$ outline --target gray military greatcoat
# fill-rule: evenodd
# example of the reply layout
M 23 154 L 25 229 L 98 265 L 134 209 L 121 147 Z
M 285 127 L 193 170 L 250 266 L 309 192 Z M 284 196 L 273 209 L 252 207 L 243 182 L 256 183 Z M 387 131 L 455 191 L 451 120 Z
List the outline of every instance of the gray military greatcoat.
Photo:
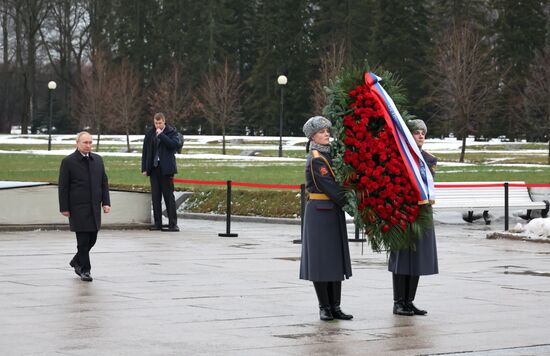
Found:
M 426 229 L 415 245 L 415 249 L 405 249 L 397 251 L 391 251 L 389 257 L 388 266 L 388 270 L 396 274 L 409 275 L 415 276 L 437 274 L 438 272 L 438 262 L 435 232 L 433 224 Z M 425 151 L 421 151 L 425 161 L 433 175 L 435 175 L 435 166 L 438 159 Z M 428 210 L 429 214 L 433 214 L 431 204 L 426 204 L 421 208 Z
M 341 281 L 350 277 L 352 273 L 345 217 L 342 207 L 346 204 L 343 192 L 335 180 L 331 165 L 331 158 L 329 154 L 325 154 L 313 149 L 307 158 L 306 167 L 306 188 L 308 192 L 327 195 L 328 200 L 322 200 L 314 197 L 307 201 L 305 210 L 300 271 L 300 278 L 316 282 L 327 281 Z

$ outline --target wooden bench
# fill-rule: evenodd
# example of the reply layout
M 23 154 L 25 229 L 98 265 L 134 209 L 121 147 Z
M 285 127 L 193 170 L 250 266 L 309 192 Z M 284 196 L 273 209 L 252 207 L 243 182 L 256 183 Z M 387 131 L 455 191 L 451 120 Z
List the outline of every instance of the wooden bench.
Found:
M 469 223 L 482 216 L 487 224 L 490 224 L 489 211 L 496 209 L 505 209 L 505 190 L 503 182 L 447 182 L 445 183 L 436 183 L 436 201 L 433 207 L 435 212 L 440 211 L 460 210 L 468 213 L 463 214 L 463 219 Z M 524 209 L 528 212 L 520 217 L 526 219 L 531 219 L 531 212 L 534 210 L 540 210 L 543 217 L 547 217 L 550 207 L 549 201 L 532 201 L 527 187 L 508 186 L 508 209 Z M 524 184 L 524 182 L 507 182 L 510 184 Z M 473 215 L 477 211 L 483 214 Z M 492 185 L 487 187 L 479 185 Z

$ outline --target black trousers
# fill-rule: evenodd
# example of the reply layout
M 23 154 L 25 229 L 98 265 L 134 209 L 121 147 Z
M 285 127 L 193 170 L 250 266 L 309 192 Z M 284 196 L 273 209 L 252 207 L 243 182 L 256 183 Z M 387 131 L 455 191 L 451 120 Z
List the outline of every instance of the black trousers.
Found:
M 394 302 L 410 302 L 414 301 L 419 281 L 419 276 L 405 275 L 392 273 Z
M 92 232 L 76 232 L 77 246 L 77 252 L 73 259 L 80 266 L 82 272 L 91 272 L 91 266 L 89 254 L 90 251 L 97 241 L 97 237 L 98 231 L 94 231 Z
M 341 281 L 334 281 L 330 282 L 313 282 L 316 293 L 320 307 L 336 307 L 340 306 L 341 300 Z
M 176 206 L 174 194 L 174 185 L 172 179 L 174 175 L 163 175 L 160 166 L 159 166 L 152 169 L 150 177 L 153 211 L 154 221 L 154 225 L 158 227 L 162 227 L 162 208 L 161 199 L 164 198 L 169 220 L 169 227 L 173 227 L 177 226 L 177 219 Z

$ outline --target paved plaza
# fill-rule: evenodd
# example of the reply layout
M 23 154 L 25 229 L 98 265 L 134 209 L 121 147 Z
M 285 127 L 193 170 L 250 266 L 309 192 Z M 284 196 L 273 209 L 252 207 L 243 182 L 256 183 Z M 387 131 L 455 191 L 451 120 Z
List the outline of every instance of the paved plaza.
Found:
M 508 240 L 487 240 L 486 233 L 503 228 L 498 224 L 437 224 L 440 275 L 421 277 L 416 304 L 429 310 L 428 316 L 393 316 L 391 276 L 386 267 L 386 253 L 374 254 L 366 244 L 350 243 L 354 276 L 343 284 L 343 310 L 354 315 L 353 321 L 319 321 L 315 294 L 311 283 L 298 279 L 300 246 L 291 242 L 299 236 L 299 225 L 234 222 L 231 229 L 240 235 L 235 238 L 218 237 L 218 233 L 225 231 L 225 223 L 220 221 L 181 219 L 179 233 L 102 230 L 92 254 L 92 283 L 81 282 L 68 265 L 76 247 L 74 234 L 68 231 L 0 232 L 0 355 L 455 355 L 550 355 L 550 244 Z

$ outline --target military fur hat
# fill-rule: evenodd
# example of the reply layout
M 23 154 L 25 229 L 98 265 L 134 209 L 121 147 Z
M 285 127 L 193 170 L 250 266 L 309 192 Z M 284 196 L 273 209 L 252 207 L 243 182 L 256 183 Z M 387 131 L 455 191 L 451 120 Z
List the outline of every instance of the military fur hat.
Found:
M 409 120 L 407 123 L 407 125 L 411 131 L 412 132 L 416 130 L 423 130 L 425 135 L 426 133 L 427 135 L 427 127 L 424 121 L 419 119 L 415 119 L 413 120 Z
M 308 121 L 304 124 L 303 129 L 303 131 L 306 137 L 310 138 L 316 133 L 322 129 L 327 128 L 331 128 L 332 126 L 331 121 L 326 118 L 322 116 L 315 116 L 308 119 Z

